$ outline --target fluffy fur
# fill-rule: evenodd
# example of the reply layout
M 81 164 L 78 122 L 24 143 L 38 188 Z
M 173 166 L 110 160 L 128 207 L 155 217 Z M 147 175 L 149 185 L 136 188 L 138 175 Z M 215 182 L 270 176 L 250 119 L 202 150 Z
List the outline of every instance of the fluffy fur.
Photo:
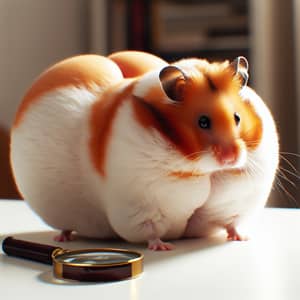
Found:
M 242 239 L 235 229 L 240 221 L 251 215 L 253 211 L 264 206 L 271 188 L 278 162 L 278 144 L 275 126 L 271 114 L 261 99 L 247 86 L 235 92 L 238 83 L 232 74 L 224 81 L 218 81 L 214 74 L 229 68 L 228 63 L 221 65 L 211 65 L 207 62 L 193 59 L 174 64 L 190 77 L 202 78 L 204 71 L 198 65 L 204 66 L 213 82 L 208 85 L 204 79 L 190 84 L 192 88 L 186 87 L 183 93 L 182 111 L 177 112 L 178 104 L 168 97 L 159 76 L 166 63 L 155 58 L 155 70 L 151 70 L 148 54 L 138 54 L 147 56 L 147 73 L 139 74 L 138 63 L 129 62 L 134 66 L 135 78 L 125 80 L 121 78 L 106 80 L 105 86 L 93 81 L 90 73 L 90 86 L 69 84 L 53 88 L 53 82 L 49 89 L 36 97 L 22 113 L 22 120 L 17 122 L 12 131 L 11 142 L 11 159 L 16 181 L 20 191 L 31 207 L 50 225 L 58 229 L 75 231 L 84 236 L 99 238 L 121 237 L 131 242 L 148 242 L 150 249 L 165 250 L 172 248 L 160 239 L 176 239 L 185 236 L 198 237 L 208 235 L 221 228 L 226 229 L 230 239 Z M 217 89 L 226 91 L 227 85 L 239 107 L 243 101 L 252 107 L 262 125 L 263 135 L 250 147 L 241 137 L 232 120 L 227 118 L 233 114 L 225 102 L 224 106 L 217 104 L 210 110 L 225 115 L 222 127 L 226 127 L 235 150 L 222 150 L 223 144 L 217 137 L 222 156 L 234 154 L 234 162 L 220 164 L 207 136 L 207 145 L 204 150 L 197 135 L 200 130 L 197 124 L 189 123 L 190 115 L 194 117 L 194 111 L 202 109 L 207 104 L 194 104 L 202 92 L 210 97 L 219 97 L 207 90 L 215 84 Z M 186 110 L 187 118 L 175 117 L 192 104 L 191 110 Z M 128 51 L 117 55 L 118 63 L 127 57 Z M 188 93 L 192 89 L 196 89 L 196 99 Z M 241 109 L 247 111 L 247 105 Z M 128 66 L 128 61 L 121 68 Z M 198 88 L 203 91 L 198 95 Z M 235 83 L 231 88 L 231 80 Z

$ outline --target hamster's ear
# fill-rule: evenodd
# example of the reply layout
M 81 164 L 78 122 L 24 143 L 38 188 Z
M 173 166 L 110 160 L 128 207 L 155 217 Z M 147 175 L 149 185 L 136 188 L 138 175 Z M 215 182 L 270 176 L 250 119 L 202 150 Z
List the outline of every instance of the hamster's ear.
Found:
M 178 102 L 183 100 L 183 93 L 187 78 L 184 72 L 179 68 L 175 66 L 171 65 L 165 67 L 160 71 L 159 76 L 160 81 L 163 89 L 166 95 L 173 101 L 174 101 Z
M 239 56 L 230 63 L 230 66 L 233 70 L 235 75 L 239 76 L 242 88 L 243 87 L 247 85 L 249 76 L 248 71 L 249 64 L 246 58 L 242 56 Z

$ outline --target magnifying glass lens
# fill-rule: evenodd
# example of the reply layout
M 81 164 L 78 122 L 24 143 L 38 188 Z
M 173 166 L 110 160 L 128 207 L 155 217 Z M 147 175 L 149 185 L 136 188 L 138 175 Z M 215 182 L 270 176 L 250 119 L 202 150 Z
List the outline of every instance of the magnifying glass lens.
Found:
M 53 259 L 54 274 L 56 278 L 65 279 L 70 279 L 82 281 L 112 281 L 135 277 L 141 273 L 143 269 L 143 256 L 139 253 L 134 251 L 118 249 L 82 249 L 80 250 L 60 250 L 52 255 Z
M 87 264 L 92 265 L 104 265 L 119 264 L 127 262 L 130 260 L 139 258 L 138 254 L 132 253 L 124 253 L 107 251 L 107 252 L 103 251 L 99 252 L 100 251 L 91 252 L 83 253 L 82 252 L 76 253 L 71 252 L 58 255 L 55 258 L 58 262 L 75 264 L 79 265 L 83 265 Z

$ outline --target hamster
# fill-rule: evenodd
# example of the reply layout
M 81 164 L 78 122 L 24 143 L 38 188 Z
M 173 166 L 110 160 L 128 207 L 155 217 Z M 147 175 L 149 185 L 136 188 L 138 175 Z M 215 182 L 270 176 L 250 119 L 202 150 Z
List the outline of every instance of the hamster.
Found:
M 265 205 L 272 186 L 278 163 L 278 140 L 275 125 L 270 112 L 260 97 L 247 86 L 248 64 L 245 58 L 239 57 L 232 62 L 212 63 L 202 59 L 189 58 L 170 64 L 152 54 L 135 51 L 122 51 L 106 57 L 94 55 L 83 55 L 69 58 L 54 65 L 40 75 L 26 94 L 17 111 L 11 134 L 11 163 L 18 189 L 32 209 L 49 225 L 62 231 L 56 239 L 60 241 L 71 240 L 73 231 L 85 237 L 105 239 L 120 237 L 132 243 L 148 243 L 148 248 L 154 250 L 171 250 L 173 245 L 165 241 L 188 237 L 203 237 L 225 229 L 229 239 L 240 240 L 245 238 L 237 231 L 237 225 Z

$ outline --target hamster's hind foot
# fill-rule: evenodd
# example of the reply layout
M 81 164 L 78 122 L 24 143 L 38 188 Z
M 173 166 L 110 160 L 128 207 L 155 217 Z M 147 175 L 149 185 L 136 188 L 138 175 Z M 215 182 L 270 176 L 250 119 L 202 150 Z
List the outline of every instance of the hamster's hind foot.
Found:
M 148 241 L 148 249 L 155 251 L 167 251 L 172 250 L 176 247 L 174 245 L 170 243 L 164 242 L 158 238 L 154 239 L 152 239 Z
M 225 228 L 227 232 L 227 240 L 232 241 L 247 241 L 249 238 L 246 236 L 240 234 L 233 225 L 230 224 L 225 227 Z
M 59 242 L 68 242 L 74 240 L 74 235 L 72 234 L 72 230 L 63 230 L 60 234 L 54 237 L 54 241 Z

